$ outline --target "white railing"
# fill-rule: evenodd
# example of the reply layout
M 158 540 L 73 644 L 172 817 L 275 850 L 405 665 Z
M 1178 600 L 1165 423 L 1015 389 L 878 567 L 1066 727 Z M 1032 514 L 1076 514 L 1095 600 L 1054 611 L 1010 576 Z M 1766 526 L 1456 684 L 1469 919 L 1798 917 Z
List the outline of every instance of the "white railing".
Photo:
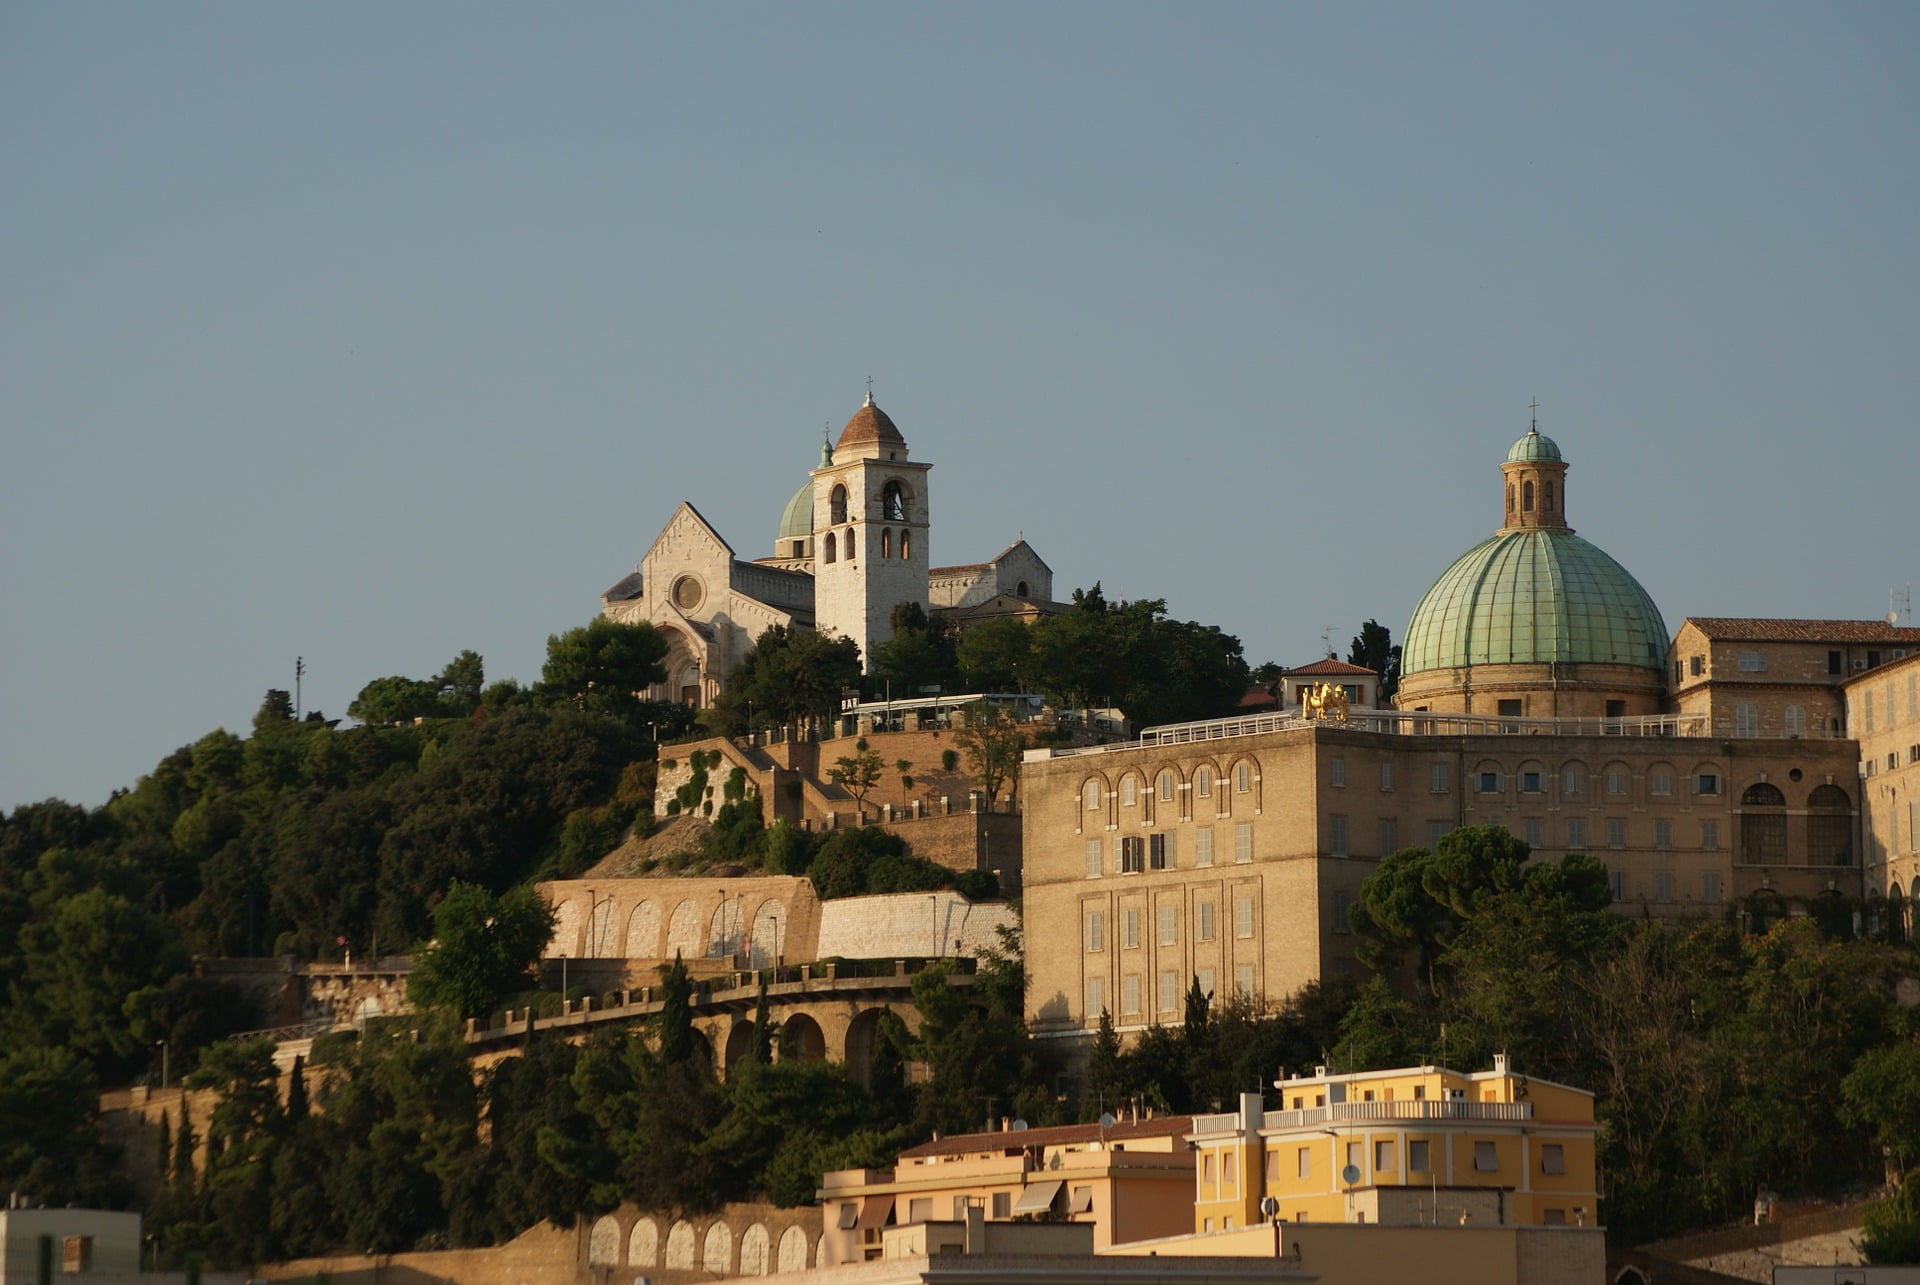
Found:
M 1269 1110 L 1264 1113 L 1262 1129 L 1295 1129 L 1353 1122 L 1462 1120 L 1519 1122 L 1533 1119 L 1531 1102 L 1493 1103 L 1446 1099 L 1434 1100 L 1413 1100 L 1348 1102 L 1295 1110 Z M 1237 1113 L 1195 1117 L 1192 1132 L 1196 1135 L 1237 1132 L 1243 1127 Z

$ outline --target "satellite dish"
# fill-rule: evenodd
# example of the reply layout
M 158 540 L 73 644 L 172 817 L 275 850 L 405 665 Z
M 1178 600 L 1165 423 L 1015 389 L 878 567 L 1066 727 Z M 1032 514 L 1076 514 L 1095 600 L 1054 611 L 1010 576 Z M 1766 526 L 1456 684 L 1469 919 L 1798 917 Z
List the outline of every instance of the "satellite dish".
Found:
M 1359 1167 L 1349 1164 L 1342 1169 L 1341 1174 L 1343 1182 L 1350 1186 L 1356 1183 L 1361 1177 Z
M 1116 1118 L 1111 1112 L 1103 1112 L 1099 1118 L 1099 1124 L 1103 1129 L 1112 1127 L 1116 1122 Z
M 1890 610 L 1886 615 L 1885 619 L 1887 624 L 1891 626 L 1896 626 L 1900 615 L 1896 610 Z
M 1274 1196 L 1268 1195 L 1261 1200 L 1260 1207 L 1263 1218 L 1272 1219 L 1276 1217 L 1279 1209 L 1279 1203 Z
M 1025 1119 L 1017 1118 L 1012 1121 L 1011 1126 L 1011 1131 L 1025 1131 L 1030 1127 Z

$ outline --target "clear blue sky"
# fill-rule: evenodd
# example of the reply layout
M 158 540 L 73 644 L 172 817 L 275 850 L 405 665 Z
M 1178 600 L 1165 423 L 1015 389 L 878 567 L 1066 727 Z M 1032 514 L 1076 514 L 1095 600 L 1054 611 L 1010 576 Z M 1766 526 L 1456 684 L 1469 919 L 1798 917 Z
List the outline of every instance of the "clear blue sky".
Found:
M 874 378 L 876 396 L 932 471 L 935 563 L 984 559 L 1024 532 L 1068 587 L 1094 582 L 1238 634 L 1251 661 L 1307 662 L 1375 616 L 1399 633 L 1424 587 L 1498 520 L 1498 462 L 1539 398 L 1540 423 L 1570 458 L 1569 519 L 1639 577 L 1667 615 L 1882 616 L 1890 589 L 1918 579 L 1920 9 L 1909 3 L 1612 5 L 24 4 L 0 9 L 0 808 L 53 795 L 92 805 L 219 724 L 238 729 L 306 656 L 305 704 L 334 716 L 374 676 L 428 676 L 463 647 L 482 652 L 490 677 L 537 678 L 547 634 L 586 621 L 684 497 L 750 558 L 769 552 L 780 509 Z

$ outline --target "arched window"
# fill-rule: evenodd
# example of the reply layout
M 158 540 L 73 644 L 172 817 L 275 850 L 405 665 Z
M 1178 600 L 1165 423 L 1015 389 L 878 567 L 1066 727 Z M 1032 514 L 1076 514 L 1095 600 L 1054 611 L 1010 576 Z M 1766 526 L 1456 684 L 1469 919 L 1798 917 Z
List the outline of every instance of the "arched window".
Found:
M 1016 586 L 1016 596 L 1024 598 L 1029 597 L 1029 586 L 1027 581 L 1021 579 Z
M 1514 488 L 1510 483 L 1506 488 L 1506 510 L 1510 517 L 1514 511 Z
M 1762 782 L 1749 787 L 1742 795 L 1739 820 L 1741 861 L 1748 864 L 1785 864 L 1787 859 L 1787 823 L 1784 797 L 1778 787 Z
M 1814 789 L 1808 797 L 1808 865 L 1850 865 L 1852 828 L 1851 801 L 1845 791 L 1834 785 L 1824 784 Z
M 843 485 L 836 485 L 830 493 L 830 509 L 829 520 L 833 523 L 838 524 L 847 522 L 847 491 Z
M 883 529 L 881 533 L 879 557 L 883 559 L 891 558 L 893 544 L 891 530 Z
M 890 521 L 906 521 L 904 491 L 899 481 L 889 481 L 884 487 L 882 495 L 882 519 Z
M 833 533 L 829 533 L 824 537 L 822 558 L 823 562 L 830 564 L 836 562 L 836 538 Z
M 1550 513 L 1554 511 L 1555 499 L 1554 481 L 1546 479 L 1543 483 L 1543 511 Z
M 1522 482 L 1522 512 L 1532 512 L 1534 507 L 1534 483 L 1530 480 Z
M 907 560 L 911 559 L 910 538 L 910 532 L 906 530 L 901 530 L 899 540 L 899 555 L 902 560 Z
M 846 531 L 845 552 L 847 560 L 852 561 L 857 558 L 855 531 L 851 528 Z

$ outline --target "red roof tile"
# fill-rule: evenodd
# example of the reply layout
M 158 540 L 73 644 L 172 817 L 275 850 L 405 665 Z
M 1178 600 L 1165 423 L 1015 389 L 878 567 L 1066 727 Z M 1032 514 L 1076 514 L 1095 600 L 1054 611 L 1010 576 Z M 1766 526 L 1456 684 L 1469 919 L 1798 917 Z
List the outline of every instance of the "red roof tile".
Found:
M 926 1156 L 980 1153 L 1104 1140 L 1123 1141 L 1139 1138 L 1179 1136 L 1191 1131 L 1193 1116 L 1160 1116 L 1135 1122 L 1120 1121 L 1103 1129 L 1098 1123 L 1058 1126 L 1018 1131 L 1000 1131 L 952 1136 L 921 1144 L 900 1152 L 901 1159 Z
M 1682 625 L 1691 624 L 1710 639 L 1733 641 L 1794 641 L 1850 643 L 1903 643 L 1920 644 L 1920 628 L 1894 626 L 1880 620 L 1830 620 L 1743 618 L 1689 618 Z
M 1283 671 L 1286 676 L 1341 676 L 1364 675 L 1377 677 L 1376 671 L 1362 666 L 1355 665 L 1329 657 L 1329 658 L 1307 665 Z

